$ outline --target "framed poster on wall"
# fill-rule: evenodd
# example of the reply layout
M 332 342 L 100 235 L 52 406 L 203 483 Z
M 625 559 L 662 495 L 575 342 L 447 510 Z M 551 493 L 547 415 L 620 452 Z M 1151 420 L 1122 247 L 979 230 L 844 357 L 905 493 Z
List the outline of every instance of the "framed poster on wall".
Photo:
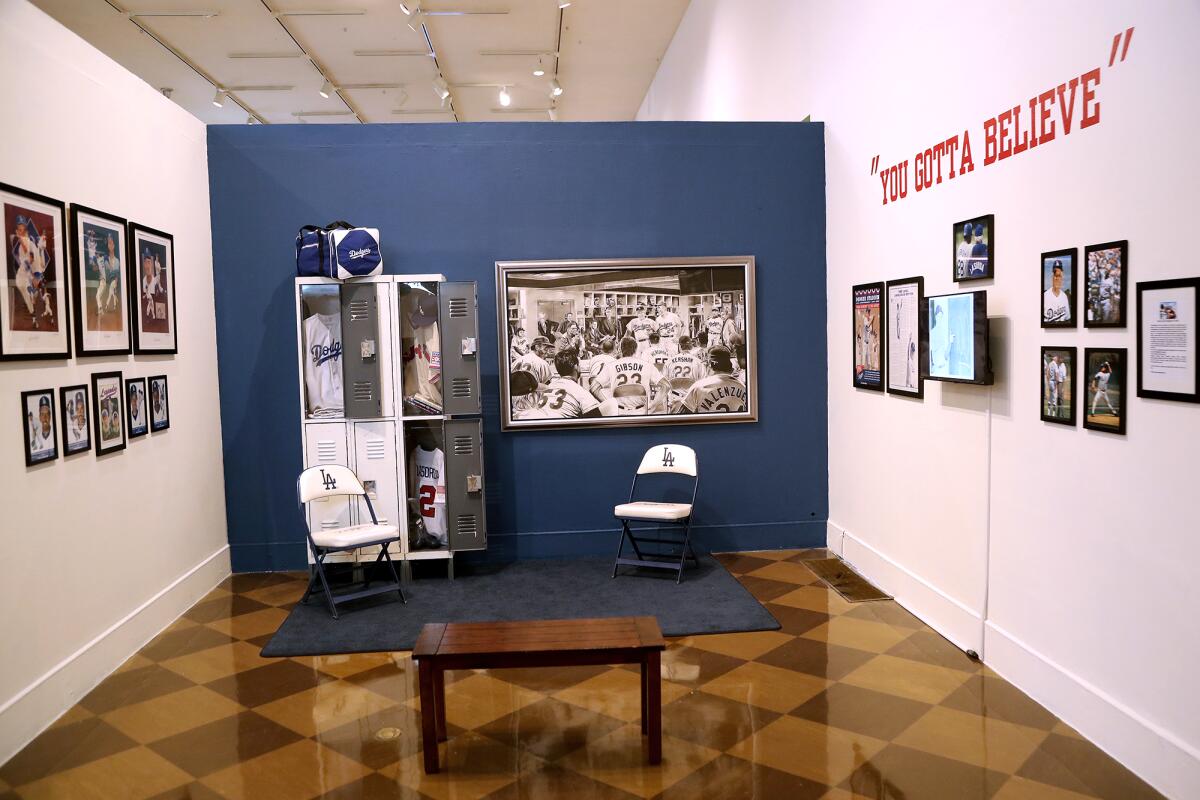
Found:
M 91 378 L 95 448 L 97 455 L 123 450 L 126 446 L 124 425 L 123 390 L 122 375 L 119 371 L 100 373 L 92 373 Z
M 1197 307 L 1200 300 L 1200 277 L 1137 283 L 1138 328 L 1137 333 L 1137 395 L 1141 397 L 1197 403 L 1200 399 L 1200 333 L 1197 329 Z
M 884 332 L 884 314 L 883 297 L 885 285 L 881 282 L 853 286 L 852 292 L 853 387 L 883 392 L 883 376 L 885 352 L 881 345 L 881 338 Z
M 57 425 L 54 408 L 54 394 L 52 389 L 21 392 L 21 422 L 23 426 L 25 447 L 24 453 L 26 467 L 57 459 L 59 453 L 58 448 Z
M 888 281 L 886 285 L 887 351 L 885 361 L 887 369 L 887 392 L 917 398 L 923 398 L 923 381 L 919 366 L 920 317 L 923 301 L 923 277 L 917 277 Z
M 1127 294 L 1125 290 L 1128 280 L 1128 241 L 1123 240 L 1086 246 L 1084 259 L 1086 288 L 1084 328 L 1112 328 L 1125 327 L 1127 323 Z
M 995 246 L 994 215 L 989 214 L 955 223 L 952 232 L 953 258 L 953 280 L 957 282 L 994 278 Z
M 79 385 L 59 387 L 60 408 L 62 413 L 63 451 L 67 456 L 91 450 L 90 404 L 88 398 L 90 387 L 84 383 Z
M 57 359 L 70 357 L 67 261 L 65 253 L 65 207 L 62 202 L 0 182 L 0 209 L 4 247 L 3 295 L 0 299 L 0 360 Z
M 1041 253 L 1041 328 L 1076 328 L 1076 275 L 1077 249 L 1072 248 Z
M 128 233 L 132 263 L 129 290 L 132 315 L 133 349 L 135 353 L 177 354 L 177 342 L 175 291 L 175 276 L 172 235 L 130 222 Z
M 118 355 L 131 353 L 128 305 L 128 256 L 125 219 L 81 206 L 71 205 L 71 222 L 73 262 L 73 302 L 76 355 Z
M 1084 384 L 1087 388 L 1086 396 L 1087 406 L 1084 410 L 1083 428 L 1125 435 L 1128 404 L 1126 396 L 1127 350 L 1123 348 L 1084 348 Z
M 1041 400 L 1040 417 L 1042 421 L 1074 426 L 1076 422 L 1076 389 L 1077 349 L 1073 347 L 1056 347 L 1042 346 L 1041 351 Z
M 497 300 L 502 429 L 609 426 L 756 421 L 758 409 L 753 256 L 737 257 L 497 262 Z

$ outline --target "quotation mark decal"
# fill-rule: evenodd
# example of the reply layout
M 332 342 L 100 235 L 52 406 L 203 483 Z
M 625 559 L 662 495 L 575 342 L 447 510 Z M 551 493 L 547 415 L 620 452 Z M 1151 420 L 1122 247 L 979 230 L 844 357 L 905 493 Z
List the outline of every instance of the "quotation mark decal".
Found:
M 872 159 L 870 173 L 872 175 L 876 174 L 878 170 L 879 160 L 880 158 L 878 154 Z
M 1124 44 L 1121 48 L 1120 59 L 1121 63 L 1125 60 L 1130 44 L 1135 27 L 1131 27 L 1122 33 L 1117 33 L 1113 38 L 1109 62 L 1107 66 L 1112 67 L 1116 59 L 1118 48 L 1124 38 Z

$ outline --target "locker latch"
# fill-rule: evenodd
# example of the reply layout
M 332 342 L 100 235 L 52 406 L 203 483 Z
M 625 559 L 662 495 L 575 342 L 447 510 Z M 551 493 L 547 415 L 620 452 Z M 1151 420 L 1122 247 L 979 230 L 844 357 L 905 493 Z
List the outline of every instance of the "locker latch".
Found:
M 472 356 L 476 354 L 477 350 L 476 338 L 463 338 L 461 342 L 461 355 L 466 356 Z
M 477 474 L 466 475 L 467 487 L 467 493 L 478 493 L 482 491 L 482 476 Z
M 360 354 L 362 359 L 365 360 L 372 358 L 376 355 L 376 344 L 375 340 L 362 340 L 360 343 Z

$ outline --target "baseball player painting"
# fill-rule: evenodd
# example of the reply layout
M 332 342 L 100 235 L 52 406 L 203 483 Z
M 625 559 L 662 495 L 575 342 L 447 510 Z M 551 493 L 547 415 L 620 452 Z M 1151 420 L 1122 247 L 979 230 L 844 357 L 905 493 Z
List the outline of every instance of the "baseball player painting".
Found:
M 1069 250 L 1042 254 L 1042 283 L 1044 291 L 1042 297 L 1042 327 L 1075 327 L 1076 323 L 1074 311 L 1074 274 L 1075 250 Z
M 693 383 L 681 401 L 676 413 L 718 413 L 746 410 L 747 397 L 746 386 L 732 376 L 733 366 L 732 354 L 728 348 L 719 345 L 708 350 L 712 374 Z
M 994 215 L 985 215 L 974 219 L 955 223 L 953 229 L 953 280 L 958 281 L 983 279 L 993 277 L 994 251 Z
M 1075 348 L 1053 348 L 1043 347 L 1042 352 L 1042 374 L 1043 396 L 1041 417 L 1044 421 L 1065 423 L 1073 425 L 1075 420 L 1071 387 L 1071 371 L 1074 367 Z
M 31 465 L 57 458 L 57 437 L 52 400 L 52 391 L 48 389 L 22 393 L 22 410 L 27 421 L 26 438 L 26 464 Z
M 1109 349 L 1103 350 L 1086 348 L 1084 359 L 1087 370 L 1087 403 L 1084 420 L 1084 428 L 1123 434 L 1125 430 L 1124 383 L 1126 349 Z

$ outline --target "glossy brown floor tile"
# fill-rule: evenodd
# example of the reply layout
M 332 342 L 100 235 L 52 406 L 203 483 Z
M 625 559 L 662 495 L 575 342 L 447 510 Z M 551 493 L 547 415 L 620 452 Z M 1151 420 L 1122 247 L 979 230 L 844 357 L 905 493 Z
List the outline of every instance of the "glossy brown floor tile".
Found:
M 451 672 L 446 675 L 449 742 L 439 745 L 445 772 L 426 777 L 421 766 L 419 705 L 414 664 L 406 652 L 263 660 L 258 651 L 305 589 L 303 574 L 232 575 L 0 769 L 0 798 L 131 798 L 135 800 L 316 800 L 518 800 L 523 797 L 598 800 L 733 798 L 941 800 L 1081 800 L 1158 797 L 1154 790 L 1011 685 L 943 639 L 893 601 L 849 604 L 820 582 L 803 562 L 830 556 L 824 549 L 719 554 L 719 559 L 781 623 L 781 630 L 672 639 L 662 657 L 664 760 L 659 767 L 647 767 L 639 725 L 638 670 L 629 666 Z

